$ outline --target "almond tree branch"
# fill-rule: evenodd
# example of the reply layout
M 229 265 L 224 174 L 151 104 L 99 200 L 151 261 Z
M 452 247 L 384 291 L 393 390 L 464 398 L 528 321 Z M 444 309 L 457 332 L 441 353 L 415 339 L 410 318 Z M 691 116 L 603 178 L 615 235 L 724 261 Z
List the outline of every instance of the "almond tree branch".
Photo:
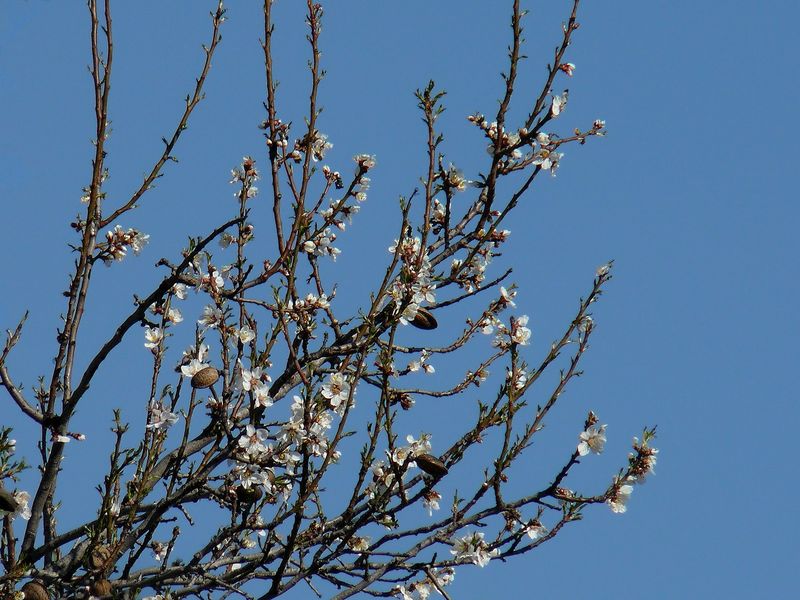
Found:
M 164 150 L 140 186 L 126 203 L 115 210 L 107 217 L 103 218 L 98 225 L 99 228 L 104 228 L 111 224 L 121 215 L 135 208 L 138 201 L 152 186 L 155 181 L 162 175 L 161 171 L 167 161 L 174 160 L 172 153 L 182 134 L 188 127 L 188 121 L 195 108 L 204 98 L 203 88 L 207 77 L 210 71 L 213 57 L 219 43 L 222 39 L 220 28 L 225 19 L 225 11 L 222 0 L 219 0 L 216 10 L 212 14 L 212 22 L 213 26 L 210 46 L 203 46 L 205 58 L 200 74 L 195 81 L 195 87 L 191 96 L 186 97 L 186 106 L 177 126 L 169 139 L 164 138 Z

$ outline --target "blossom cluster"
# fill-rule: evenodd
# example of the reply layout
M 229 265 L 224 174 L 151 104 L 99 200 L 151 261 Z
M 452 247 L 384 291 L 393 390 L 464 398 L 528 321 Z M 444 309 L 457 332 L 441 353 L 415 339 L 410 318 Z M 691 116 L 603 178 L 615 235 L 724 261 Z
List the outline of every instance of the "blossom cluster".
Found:
M 148 423 L 145 429 L 159 430 L 163 430 L 167 429 L 173 425 L 178 421 L 179 417 L 176 413 L 172 412 L 168 409 L 160 402 L 156 402 L 151 405 L 149 410 Z
M 399 314 L 401 324 L 406 325 L 415 318 L 422 304 L 435 302 L 435 294 L 436 286 L 431 277 L 431 265 L 429 261 L 427 251 L 422 251 L 420 238 L 408 236 L 396 241 L 388 248 L 389 252 L 396 255 L 401 262 L 400 274 L 393 282 L 388 293 L 394 303 L 396 314 Z
M 488 317 L 483 320 L 484 325 L 482 331 L 487 334 L 492 332 L 496 326 L 496 333 L 492 345 L 499 348 L 509 348 L 512 344 L 523 345 L 528 345 L 532 334 L 531 330 L 527 326 L 529 318 L 526 314 L 518 317 L 512 317 L 510 321 L 510 328 L 500 321 L 495 317 Z
M 330 408 L 335 411 L 338 415 L 343 416 L 349 402 L 351 408 L 354 404 L 352 398 L 355 394 L 355 390 L 351 388 L 351 385 L 344 373 L 337 372 L 331 374 L 321 388 L 321 394 L 327 401 Z
M 323 165 L 322 172 L 324 177 L 329 185 L 333 185 L 337 189 L 341 189 L 345 186 L 341 175 L 339 171 L 335 171 L 331 169 L 328 165 Z
M 353 182 L 344 197 L 337 200 L 331 200 L 329 207 L 320 211 L 320 215 L 324 220 L 323 224 L 318 228 L 310 233 L 303 245 L 303 251 L 311 255 L 324 256 L 329 256 L 335 260 L 340 250 L 332 245 L 337 236 L 331 231 L 330 226 L 334 226 L 343 232 L 346 228 L 345 219 L 352 224 L 352 217 L 360 211 L 359 203 L 366 201 L 371 180 L 365 174 L 376 165 L 375 157 L 371 155 L 361 154 L 354 157 L 357 166 Z M 321 170 L 329 186 L 333 184 L 336 189 L 343 189 L 344 183 L 340 173 L 325 165 Z M 349 199 L 355 199 L 356 203 L 348 204 Z
M 614 513 L 624 513 L 627 509 L 627 503 L 634 489 L 634 484 L 643 484 L 649 474 L 653 474 L 657 459 L 658 450 L 649 446 L 649 440 L 653 435 L 653 431 L 646 431 L 642 441 L 634 436 L 633 443 L 633 451 L 629 455 L 629 468 L 623 476 L 615 478 L 606 502 Z
M 458 169 L 451 163 L 444 174 L 444 184 L 447 188 L 455 191 L 462 192 L 466 190 L 468 182 L 464 176 L 462 171 Z
M 99 250 L 97 258 L 103 261 L 106 266 L 110 266 L 115 261 L 122 261 L 127 255 L 128 248 L 132 249 L 135 255 L 139 255 L 144 246 L 148 243 L 150 236 L 132 228 L 125 230 L 118 224 L 113 229 L 106 232 L 106 243 L 99 245 Z
M 413 360 L 409 363 L 407 368 L 409 372 L 416 372 L 421 370 L 427 374 L 431 374 L 435 373 L 435 368 L 427 362 L 431 354 L 430 350 L 425 349 L 421 351 L 419 358 Z
M 251 394 L 255 407 L 266 408 L 272 406 L 273 400 L 269 393 L 271 378 L 261 367 L 257 366 L 246 370 L 239 360 L 237 366 L 238 376 L 236 382 L 237 389 Z
M 393 591 L 402 600 L 427 600 L 435 590 L 438 594 L 438 588 L 443 588 L 453 582 L 455 578 L 455 570 L 449 566 L 441 569 L 431 568 L 428 573 L 431 573 L 421 580 L 396 587 Z
M 184 319 L 180 309 L 172 306 L 173 299 L 177 299 L 182 300 L 186 298 L 186 285 L 182 283 L 177 283 L 173 285 L 167 298 L 153 304 L 149 307 L 149 311 L 154 315 L 158 315 L 163 317 L 162 327 L 149 325 L 145 326 L 144 336 L 145 338 L 144 347 L 150 349 L 153 353 L 157 355 L 166 336 L 165 329 L 171 325 L 180 324 Z
M 242 430 L 237 443 L 238 452 L 235 463 L 228 476 L 234 490 L 240 488 L 241 490 L 259 492 L 254 498 L 266 492 L 268 501 L 273 502 L 277 495 L 282 495 L 285 502 L 292 492 L 292 478 L 296 465 L 302 460 L 299 453 L 284 448 L 278 452 L 269 441 L 270 437 L 267 429 L 248 424 Z M 281 467 L 288 476 L 280 477 L 275 474 L 275 467 Z
M 450 277 L 455 283 L 468 292 L 472 292 L 479 288 L 485 279 L 485 273 L 491 262 L 492 256 L 491 249 L 487 246 L 481 246 L 473 255 L 466 260 L 457 258 L 453 259 L 450 266 Z
M 27 521 L 31 515 L 30 502 L 31 498 L 28 492 L 21 490 L 17 490 L 12 493 L 6 491 L 1 482 L 7 478 L 11 479 L 20 471 L 25 468 L 24 461 L 16 462 L 11 458 L 16 449 L 16 439 L 10 438 L 11 428 L 0 427 L 0 520 L 7 515 L 12 520 L 19 517 Z
M 524 127 L 514 131 L 507 131 L 499 126 L 496 121 L 488 122 L 481 113 L 466 117 L 481 129 L 489 140 L 487 151 L 490 155 L 495 155 L 501 158 L 501 172 L 509 172 L 529 165 L 533 165 L 538 167 L 554 176 L 564 154 L 555 151 L 559 144 L 557 139 L 554 135 L 541 132 L 534 135 Z M 562 95 L 553 97 L 551 108 L 551 116 L 556 117 L 561 114 L 567 102 L 568 93 L 566 90 Z
M 196 373 L 211 365 L 207 362 L 210 346 L 202 342 L 198 347 L 191 346 L 183 352 L 180 368 L 182 375 L 189 378 L 193 377 Z
M 269 130 L 269 133 L 265 133 L 266 141 L 266 145 L 271 148 L 286 148 L 288 145 L 288 140 L 290 128 L 289 124 L 285 123 L 281 120 L 276 118 L 272 121 L 265 121 L 260 124 L 259 128 L 265 130 Z
M 310 238 L 303 243 L 303 251 L 310 255 L 321 256 L 330 256 L 334 261 L 341 251 L 333 245 L 337 237 L 335 233 L 334 234 L 329 227 L 319 230 Z
M 499 555 L 499 549 L 495 548 L 490 550 L 488 545 L 484 540 L 484 532 L 473 532 L 455 540 L 453 544 L 453 548 L 450 552 L 454 555 L 456 560 L 460 562 L 471 562 L 480 567 L 484 567 L 490 562 L 492 558 Z
M 333 147 L 333 144 L 328 141 L 328 136 L 316 130 L 315 130 L 295 142 L 294 149 L 290 156 L 295 159 L 295 153 L 310 153 L 312 159 L 315 163 L 323 159 L 327 151 Z M 286 147 L 287 144 L 285 139 L 279 141 L 279 145 Z
M 290 320 L 304 326 L 308 325 L 318 310 L 327 310 L 330 306 L 330 301 L 327 295 L 323 294 L 319 296 L 309 293 L 304 298 L 300 298 L 295 301 L 290 299 L 284 306 L 284 312 Z
M 400 472 L 404 477 L 408 469 L 415 467 L 414 457 L 431 451 L 430 434 L 423 433 L 418 440 L 410 434 L 406 436 L 407 445 L 395 447 L 392 451 L 386 450 L 387 460 L 377 460 L 371 465 L 372 479 L 367 489 L 368 496 L 372 499 L 382 498 L 386 501 L 385 494 L 396 485 L 396 472 Z M 427 501 L 426 508 L 438 509 L 438 503 L 434 497 Z
M 327 436 L 327 431 L 331 428 L 333 419 L 331 412 L 310 399 L 307 403 L 302 397 L 295 395 L 290 408 L 290 417 L 282 426 L 278 437 L 279 441 L 299 449 L 304 445 L 313 456 L 324 457 L 328 456 L 330 448 L 330 442 Z M 340 454 L 338 450 L 334 450 L 329 458 L 334 462 L 338 461 Z
M 241 166 L 238 166 L 231 170 L 231 184 L 240 183 L 249 188 L 251 183 L 256 181 L 261 177 L 258 171 L 255 167 L 255 160 L 249 156 L 245 156 L 242 160 Z M 257 193 L 252 193 L 253 197 Z

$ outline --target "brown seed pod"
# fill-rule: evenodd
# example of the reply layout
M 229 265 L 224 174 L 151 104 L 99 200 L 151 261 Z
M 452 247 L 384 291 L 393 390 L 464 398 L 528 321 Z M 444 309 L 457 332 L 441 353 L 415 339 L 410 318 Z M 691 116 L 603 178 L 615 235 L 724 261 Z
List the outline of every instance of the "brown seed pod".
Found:
M 105 597 L 110 597 L 112 592 L 112 586 L 110 582 L 106 579 L 99 579 L 91 584 L 90 588 L 90 592 L 92 596 L 100 598 Z
M 263 491 L 261 487 L 256 485 L 251 485 L 248 489 L 241 485 L 236 488 L 236 495 L 239 502 L 243 504 L 250 504 L 254 503 L 263 497 Z
M 111 548 L 106 545 L 100 545 L 93 549 L 89 557 L 89 565 L 93 571 L 101 570 L 104 568 L 111 557 Z
M 193 375 L 191 379 L 191 387 L 197 389 L 203 389 L 211 387 L 219 378 L 219 372 L 213 367 L 209 366 L 202 369 Z
M 44 585 L 40 581 L 33 580 L 24 585 L 21 590 L 23 592 L 25 600 L 49 600 L 49 595 Z
M 448 469 L 442 461 L 430 454 L 425 453 L 415 456 L 414 459 L 418 467 L 426 473 L 438 479 L 442 477 L 448 473 Z
M 0 511 L 11 513 L 14 513 L 19 508 L 19 504 L 11 493 L 6 490 L 0 485 Z
M 410 324 L 420 329 L 427 330 L 431 330 L 437 328 L 438 324 L 431 312 L 423 308 L 418 308 L 416 315 L 410 322 Z

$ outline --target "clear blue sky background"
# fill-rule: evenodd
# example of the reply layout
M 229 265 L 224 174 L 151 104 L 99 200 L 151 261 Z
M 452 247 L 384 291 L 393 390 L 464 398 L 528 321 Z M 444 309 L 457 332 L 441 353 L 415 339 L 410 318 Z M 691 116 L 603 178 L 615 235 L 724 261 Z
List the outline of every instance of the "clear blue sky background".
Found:
M 513 220 L 510 247 L 495 268 L 514 264 L 520 311 L 530 314 L 536 341 L 527 354 L 534 363 L 569 319 L 599 264 L 616 259 L 615 278 L 595 312 L 598 327 L 584 377 L 569 392 L 543 447 L 530 464 L 557 464 L 573 446 L 587 408 L 609 424 L 607 451 L 580 466 L 585 484 L 602 484 L 624 460 L 630 439 L 646 424 L 659 425 L 657 475 L 636 491 L 624 516 L 600 506 L 541 550 L 503 565 L 461 569 L 451 590 L 455 599 L 550 597 L 749 598 L 792 595 L 798 558 L 797 403 L 797 261 L 796 120 L 800 54 L 796 30 L 800 9 L 796 2 L 617 2 L 586 2 L 568 60 L 578 65 L 573 79 L 559 78 L 556 90 L 570 86 L 570 105 L 552 129 L 563 134 L 603 117 L 610 136 L 568 149 L 558 178 L 538 183 Z M 464 116 L 495 109 L 509 36 L 508 1 L 384 2 L 342 0 L 326 3 L 322 125 L 335 145 L 327 163 L 349 172 L 351 155 L 363 151 L 378 155 L 370 199 L 342 240 L 343 255 L 338 264 L 344 298 L 361 298 L 370 285 L 360 274 L 383 264 L 368 257 L 382 252 L 395 235 L 396 197 L 411 192 L 423 170 L 423 131 L 411 92 L 431 78 L 448 91 L 444 150 L 470 177 L 481 163 L 484 144 Z M 92 120 L 87 17 L 83 2 L 5 1 L 0 19 L 0 184 L 3 273 L 0 327 L 12 328 L 25 308 L 32 310 L 26 332 L 10 363 L 18 379 L 30 386 L 49 366 L 69 262 L 70 221 L 80 209 L 80 189 L 89 182 Z M 151 266 L 160 256 L 174 257 L 189 234 L 201 234 L 234 210 L 227 172 L 247 153 L 264 162 L 263 141 L 256 127 L 264 115 L 258 2 L 232 2 L 204 101 L 157 189 L 123 222 L 152 234 L 144 256 L 96 274 L 93 285 L 107 289 L 91 303 L 84 348 L 93 348 L 110 325 L 127 313 L 132 293 L 144 291 L 157 279 Z M 115 14 L 117 53 L 112 94 L 109 195 L 118 200 L 135 188 L 175 122 L 202 59 L 199 45 L 208 40 L 210 0 L 187 2 L 117 2 Z M 91 439 L 71 446 L 65 470 L 90 482 L 69 491 L 91 502 L 99 475 L 86 467 L 102 451 L 112 406 L 137 402 L 135 372 L 148 362 L 137 333 L 123 354 L 115 357 L 76 423 Z M 301 123 L 307 78 L 300 2 L 281 0 L 275 41 L 283 118 Z M 530 2 L 523 84 L 537 90 L 569 2 Z M 3 402 L 0 422 L 18 424 L 20 444 L 33 456 L 32 430 Z

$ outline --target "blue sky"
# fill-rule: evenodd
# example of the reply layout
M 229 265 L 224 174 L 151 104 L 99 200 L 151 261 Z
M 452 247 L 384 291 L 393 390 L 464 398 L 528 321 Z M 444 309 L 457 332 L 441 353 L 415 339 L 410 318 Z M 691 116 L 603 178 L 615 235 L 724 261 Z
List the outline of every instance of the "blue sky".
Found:
M 645 425 L 659 425 L 657 475 L 635 492 L 625 516 L 597 506 L 584 521 L 533 553 L 499 566 L 461 569 L 452 590 L 454 598 L 479 600 L 501 591 L 508 598 L 584 594 L 605 599 L 642 593 L 652 598 L 748 598 L 790 594 L 798 561 L 797 477 L 792 475 L 798 412 L 795 386 L 797 274 L 796 116 L 800 54 L 794 29 L 800 10 L 796 2 L 618 2 L 585 2 L 568 60 L 578 65 L 574 77 L 556 83 L 570 88 L 570 103 L 552 130 L 565 134 L 600 117 L 608 122 L 609 136 L 568 150 L 557 178 L 540 181 L 513 218 L 511 243 L 495 268 L 513 264 L 520 312 L 530 313 L 535 340 L 528 353 L 534 363 L 569 319 L 599 264 L 615 259 L 615 277 L 594 313 L 598 325 L 583 376 L 569 392 L 538 458 L 547 463 L 574 445 L 586 411 L 592 408 L 609 427 L 606 453 L 580 466 L 586 482 L 602 482 L 624 461 L 631 438 Z M 432 78 L 449 93 L 440 125 L 446 136 L 444 151 L 469 176 L 482 163 L 483 142 L 464 117 L 475 111 L 494 111 L 509 37 L 508 2 L 375 2 L 342 0 L 326 3 L 322 129 L 334 143 L 329 162 L 345 171 L 359 151 L 378 155 L 370 199 L 343 238 L 337 270 L 350 299 L 371 288 L 363 273 L 384 263 L 378 256 L 394 238 L 398 194 L 409 195 L 422 172 L 424 139 L 412 92 Z M 12 371 L 30 386 L 48 368 L 70 260 L 68 223 L 81 208 L 78 198 L 89 179 L 92 124 L 86 13 L 82 2 L 10 1 L 0 21 L 2 245 L 5 293 L 0 296 L 0 327 L 11 328 L 25 309 L 32 310 L 25 334 L 11 361 Z M 228 172 L 246 153 L 263 162 L 261 131 L 263 85 L 257 3 L 232 2 L 204 101 L 159 185 L 123 224 L 149 232 L 152 243 L 140 258 L 97 274 L 85 344 L 91 348 L 156 276 L 151 266 L 160 256 L 174 256 L 188 236 L 201 233 L 233 211 Z M 176 119 L 202 59 L 200 44 L 208 41 L 210 1 L 118 3 L 115 12 L 117 53 L 112 94 L 108 194 L 121 197 L 137 185 Z M 300 3 L 280 0 L 275 45 L 285 119 L 301 123 L 307 79 Z M 112 405 L 132 401 L 130 374 L 146 362 L 138 338 L 110 362 L 90 409 L 77 415 L 82 428 L 103 443 Z M 522 85 L 539 85 L 569 2 L 529 3 Z M 64 465 L 72 474 L 100 448 L 89 440 Z M 20 424 L 20 440 L 26 429 L 9 404 L 0 404 L 0 422 Z

